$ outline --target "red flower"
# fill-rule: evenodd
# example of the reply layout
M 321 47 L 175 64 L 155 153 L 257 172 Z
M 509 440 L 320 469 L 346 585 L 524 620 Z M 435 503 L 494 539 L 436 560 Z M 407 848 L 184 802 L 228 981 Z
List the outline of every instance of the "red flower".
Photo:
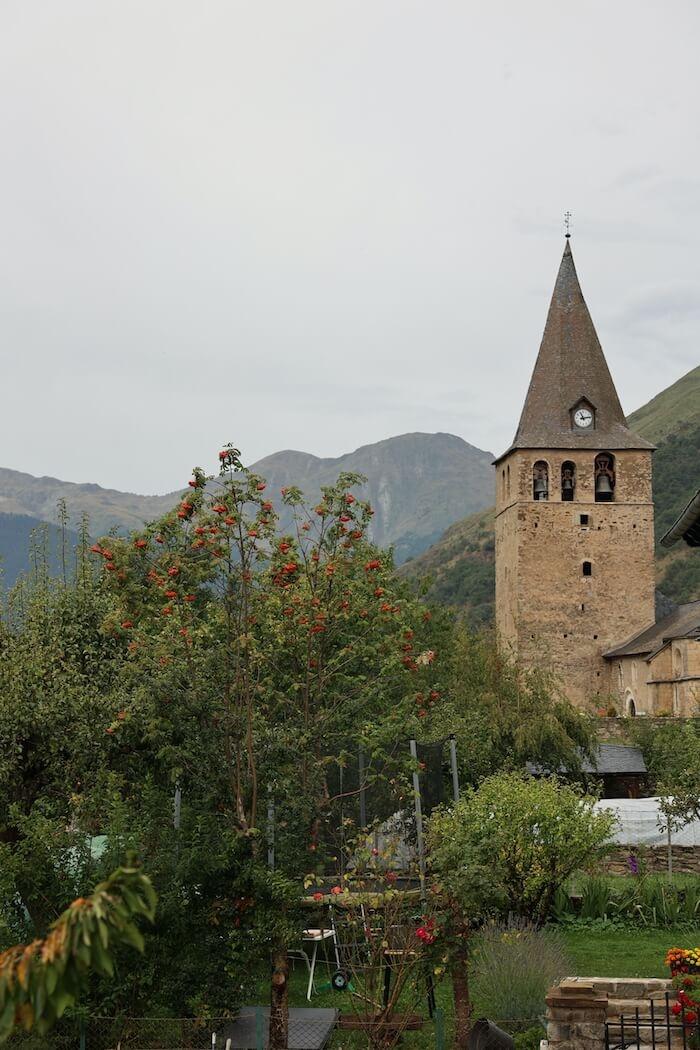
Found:
M 148 545 L 147 540 L 143 538 L 140 538 L 134 541 L 134 546 L 139 549 L 145 549 Z
M 681 1003 L 677 1002 L 672 1005 L 672 1012 L 676 1017 L 681 1013 L 682 1009 Z
M 164 592 L 166 597 L 170 599 L 177 597 L 177 592 L 174 590 L 168 590 Z
M 184 597 L 184 601 L 187 602 L 193 602 L 196 600 L 196 596 L 193 594 L 186 594 Z
M 162 610 L 162 615 L 172 615 L 173 610 L 171 606 L 165 606 Z
M 379 597 L 383 596 L 385 592 L 384 588 L 379 587 L 375 589 L 374 593 L 375 597 Z
M 107 562 L 105 565 L 105 569 L 108 571 L 115 571 L 116 567 L 114 563 L 112 562 Z
M 228 516 L 224 519 L 224 523 L 229 526 L 235 525 L 237 523 L 237 519 L 232 516 Z
M 224 504 L 218 503 L 212 507 L 213 512 L 219 514 L 223 514 L 227 513 L 228 509 Z
M 339 886 L 335 886 L 331 888 L 331 894 L 335 895 L 339 895 L 343 893 L 343 888 Z
M 168 576 L 172 577 L 176 577 L 179 573 L 179 568 L 175 566 L 172 566 L 167 570 L 168 574 Z
M 112 735 L 114 732 L 115 731 L 113 727 L 109 727 L 105 729 L 105 733 Z
M 313 634 L 321 633 L 325 631 L 325 627 L 321 624 L 317 624 L 311 628 L 310 633 Z
M 324 894 L 320 892 L 315 892 L 313 895 L 313 900 L 317 901 L 318 902 L 322 901 L 324 898 Z
M 387 882 L 391 883 L 395 883 L 398 877 L 396 873 L 392 871 L 386 873 L 385 878 Z
M 378 559 L 374 559 L 365 563 L 365 571 L 375 571 L 381 568 L 381 561 Z
M 164 543 L 164 538 L 163 536 L 159 534 L 160 535 L 156 535 L 155 540 L 157 543 L 162 544 Z
M 356 540 L 361 539 L 363 534 L 361 530 L 355 530 L 350 533 L 351 538 Z
M 271 502 L 267 501 L 262 504 L 262 508 L 265 512 L 269 512 L 273 510 L 273 505 Z
M 684 1016 L 684 1021 L 688 1024 L 693 1024 L 697 1021 L 698 1015 L 695 1010 L 688 1010 Z
M 304 522 L 301 527 L 303 531 L 309 531 L 311 527 L 310 523 L 308 522 Z
M 113 554 L 111 550 L 105 549 L 101 549 L 101 551 L 100 552 L 105 559 L 110 560 L 113 558 Z
M 93 544 L 93 545 L 89 547 L 90 551 L 98 554 L 102 554 L 102 549 L 100 545 L 98 544 Z
M 259 493 L 260 492 L 264 491 L 266 487 L 266 483 L 264 482 L 260 482 L 256 485 L 256 489 Z
M 340 514 L 339 520 L 344 523 L 350 522 L 352 520 L 351 516 L 346 514 L 342 514 L 341 516 Z
M 121 627 L 126 630 L 132 628 L 133 628 L 133 622 L 130 620 L 126 620 L 121 623 Z
M 345 499 L 345 503 L 349 505 L 355 502 L 355 498 L 351 493 L 347 493 L 344 498 Z
M 257 538 L 259 534 L 257 530 L 253 528 L 249 529 L 247 533 L 248 537 L 253 538 Z

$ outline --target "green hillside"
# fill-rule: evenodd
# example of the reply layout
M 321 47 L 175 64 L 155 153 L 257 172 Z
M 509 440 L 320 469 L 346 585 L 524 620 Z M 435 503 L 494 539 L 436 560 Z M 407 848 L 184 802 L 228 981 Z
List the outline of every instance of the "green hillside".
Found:
M 660 393 L 644 406 L 632 413 L 628 418 L 629 426 L 635 431 L 656 444 L 660 444 L 668 437 L 678 432 L 682 424 L 700 424 L 700 365 Z
M 657 576 L 658 588 L 672 600 L 680 603 L 700 598 L 700 555 L 685 545 L 679 545 L 668 551 L 658 545 L 658 540 L 667 530 L 700 486 L 700 366 L 679 380 L 629 417 L 630 427 L 658 446 L 653 458 Z M 493 509 L 467 517 L 451 526 L 436 544 L 402 567 L 401 573 L 412 578 L 427 581 L 428 597 L 458 610 L 471 622 L 477 624 L 492 621 L 495 586 L 493 516 Z

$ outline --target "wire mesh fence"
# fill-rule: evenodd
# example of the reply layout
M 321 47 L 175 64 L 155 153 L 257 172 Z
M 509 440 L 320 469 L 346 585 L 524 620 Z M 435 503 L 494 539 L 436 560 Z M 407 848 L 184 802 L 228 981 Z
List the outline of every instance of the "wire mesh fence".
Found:
M 227 1040 L 231 1039 L 230 1050 L 264 1050 L 268 1045 L 269 1010 L 261 1007 L 244 1009 L 235 1017 L 203 1018 L 138 1018 L 90 1017 L 83 1021 L 63 1021 L 49 1035 L 16 1032 L 5 1045 L 13 1050 L 213 1050 L 227 1050 Z M 406 1012 L 384 1021 L 352 1012 L 339 1013 L 330 1009 L 291 1009 L 287 1045 L 290 1050 L 388 1050 L 399 1045 L 404 1050 L 443 1050 L 452 1045 L 452 1020 L 438 1006 L 432 1016 Z M 513 1035 L 536 1028 L 540 1022 L 537 1018 L 495 1021 L 501 1029 Z

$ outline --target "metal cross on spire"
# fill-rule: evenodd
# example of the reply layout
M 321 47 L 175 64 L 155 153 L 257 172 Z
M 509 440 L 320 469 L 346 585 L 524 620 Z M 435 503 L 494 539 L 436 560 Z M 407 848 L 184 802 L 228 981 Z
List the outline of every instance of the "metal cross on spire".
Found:
M 565 236 L 568 240 L 571 235 L 571 213 L 568 209 L 564 215 Z

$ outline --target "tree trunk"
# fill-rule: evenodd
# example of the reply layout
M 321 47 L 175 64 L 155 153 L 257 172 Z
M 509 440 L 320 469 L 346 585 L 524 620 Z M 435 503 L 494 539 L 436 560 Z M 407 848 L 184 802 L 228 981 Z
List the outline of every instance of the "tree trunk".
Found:
M 277 947 L 273 950 L 272 961 L 271 994 L 269 1040 L 269 1050 L 286 1050 L 288 1043 L 288 1028 L 289 1012 L 288 993 L 289 961 L 286 947 Z
M 466 955 L 459 954 L 454 960 L 451 969 L 451 974 L 453 990 L 455 1021 L 455 1047 L 459 1050 L 465 1050 L 471 1026 L 472 1005 L 470 999 L 468 972 L 468 964 Z

